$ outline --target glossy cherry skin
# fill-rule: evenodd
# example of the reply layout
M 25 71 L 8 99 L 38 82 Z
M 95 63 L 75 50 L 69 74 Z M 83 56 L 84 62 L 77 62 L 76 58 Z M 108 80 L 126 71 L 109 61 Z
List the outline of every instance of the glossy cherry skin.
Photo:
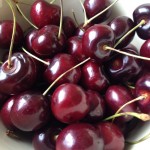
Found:
M 100 92 L 103 92 L 108 87 L 109 83 L 109 82 L 103 72 L 101 67 L 96 62 L 92 60 L 89 61 L 83 65 L 82 70 L 82 83 L 85 88 L 93 90 Z
M 58 54 L 52 59 L 50 64 L 45 71 L 44 74 L 46 81 L 51 84 L 54 80 L 55 80 L 63 73 L 76 65 L 77 65 L 77 60 L 72 56 L 68 54 L 67 54 L 62 53 Z M 79 82 L 81 75 L 81 71 L 79 66 L 78 68 L 74 69 L 61 78 L 56 84 L 57 85 L 59 85 L 65 83 L 78 83 L 78 80 Z
M 12 130 L 16 130 L 16 128 L 13 124 L 11 120 L 10 115 L 11 109 L 14 103 L 14 99 L 15 101 L 16 96 L 11 96 L 13 97 L 9 98 L 3 106 L 0 112 L 0 115 L 2 123 L 4 124 L 7 129 Z
M 142 95 L 145 94 L 146 96 L 146 98 L 140 101 L 138 101 L 138 105 L 140 109 L 143 113 L 147 113 L 150 114 L 150 83 L 149 85 L 150 81 L 150 73 L 148 73 L 146 74 L 139 78 L 139 79 L 136 83 L 135 89 L 136 95 L 137 97 Z
M 105 113 L 105 104 L 104 100 L 101 95 L 97 92 L 96 91 L 88 90 L 87 92 L 86 90 L 87 99 L 89 102 L 90 106 L 90 110 L 86 117 L 84 119 L 85 121 L 92 122 L 97 122 L 99 121 L 104 117 Z
M 146 40 L 143 44 L 140 49 L 140 55 L 146 57 L 150 58 L 150 39 Z M 145 60 L 143 61 L 145 65 L 149 68 L 150 68 L 150 61 L 147 61 Z
M 10 115 L 11 120 L 14 125 L 19 129 L 23 131 L 34 131 L 39 129 L 45 125 L 49 120 L 51 116 L 50 115 L 50 109 L 47 101 L 45 97 L 40 93 L 29 91 L 19 94 L 16 98 L 15 97 L 14 103 L 11 110 Z
M 51 57 L 58 53 L 62 52 L 62 49 L 63 51 L 65 45 L 66 39 L 65 35 L 62 32 L 60 37 L 58 40 L 58 37 L 59 27 L 54 25 L 48 25 L 46 26 L 45 26 L 39 30 L 38 31 L 38 32 L 35 37 L 34 39 L 33 37 L 32 43 L 32 47 L 35 53 L 41 56 L 44 56 Z
M 13 28 L 13 21 L 11 20 L 3 20 L 5 21 L 0 21 L 0 48 L 4 48 L 8 49 L 10 46 L 12 36 Z M 15 35 L 14 46 L 18 46 L 21 45 L 22 41 L 23 43 L 24 34 L 23 36 L 23 31 L 19 24 L 17 22 L 16 25 L 16 30 Z
M 139 6 L 135 9 L 133 13 L 133 17 L 135 24 L 137 24 L 141 22 L 141 20 L 145 20 L 146 22 L 145 24 L 141 26 L 137 29 L 137 33 L 140 38 L 146 40 L 150 39 L 150 3 L 146 3 L 148 4 L 143 4 Z
M 85 123 L 78 123 L 70 125 L 69 125 L 64 129 L 61 131 L 56 142 L 56 150 L 103 150 L 104 146 L 104 144 L 100 134 L 97 132 L 95 127 L 89 124 Z
M 78 36 L 74 36 L 70 38 L 69 38 L 67 42 L 67 52 L 73 56 L 74 57 L 80 62 L 86 59 L 86 57 L 84 53 L 84 51 L 82 47 L 82 39 Z
M 91 0 L 93 1 L 89 0 L 85 0 L 84 2 L 84 6 L 86 11 L 87 17 L 90 18 L 94 16 L 105 9 L 107 7 L 110 5 L 110 1 L 108 0 Z M 95 23 L 99 23 L 104 21 L 109 18 L 109 17 L 111 13 L 111 9 L 108 10 L 104 13 L 92 21 Z
M 38 0 L 34 2 L 31 8 L 30 13 L 31 18 L 34 24 L 39 28 L 41 28 L 47 25 L 59 25 L 60 19 L 60 7 L 57 5 L 51 4 L 47 2 L 44 0 Z
M 124 35 L 130 30 L 134 27 L 134 22 L 129 17 L 125 16 L 119 16 L 115 18 L 109 23 L 109 25 L 113 30 L 115 32 L 116 38 L 116 42 Z M 117 47 L 118 48 L 122 48 L 126 46 L 133 40 L 135 33 L 135 31 L 133 32 L 124 39 Z
M 111 51 L 109 50 L 104 50 L 104 46 L 106 45 L 112 47 L 114 47 L 115 37 L 115 35 L 113 31 L 109 26 L 105 25 L 98 24 L 96 25 L 95 25 L 86 30 L 83 36 L 82 41 L 83 45 L 82 45 L 86 56 L 94 59 L 98 62 L 100 62 L 100 63 L 105 61 L 108 60 L 111 53 Z
M 119 85 L 113 85 L 109 86 L 109 87 L 106 92 L 105 97 L 106 102 L 110 108 L 115 113 L 121 106 L 125 104 L 129 101 L 133 99 L 133 97 L 129 90 L 123 86 Z M 136 112 L 136 110 L 137 108 L 135 103 L 132 103 L 123 108 L 120 112 Z M 127 116 L 129 117 L 121 117 L 121 121 L 126 122 L 132 119 L 134 117 L 130 116 Z
M 35 63 L 32 58 L 27 55 L 28 54 L 23 53 L 19 52 L 21 53 L 14 53 L 11 58 L 11 62 L 12 64 L 11 68 L 8 68 L 8 61 L 4 62 L 2 66 L 0 68 L 0 90 L 2 93 L 9 94 L 17 94 L 30 88 L 35 83 L 37 75 L 37 67 Z
M 64 123 L 71 123 L 76 122 L 84 118 L 87 114 L 89 110 L 89 106 L 85 92 L 80 86 L 70 83 L 65 83 L 67 84 L 63 84 L 56 88 L 56 89 L 52 95 L 51 105 L 51 109 L 55 117 L 60 121 Z
M 142 71 L 142 64 L 141 60 L 137 59 L 133 57 L 128 56 L 120 54 L 117 54 L 113 56 L 105 65 L 105 67 L 104 67 L 107 73 L 107 74 L 111 80 L 112 82 L 116 82 L 117 83 L 119 81 L 127 82 L 132 79 L 134 78 L 134 79 L 138 77 L 138 76 Z M 134 49 L 125 48 L 121 50 L 123 50 L 123 51 L 133 54 L 138 55 L 138 52 Z
M 35 134 L 32 142 L 34 149 L 35 150 L 55 150 L 57 136 L 58 136 L 62 129 L 57 127 L 50 127 L 50 128 L 39 131 Z
M 121 131 L 114 123 L 110 122 L 101 122 L 103 123 L 98 123 L 96 126 L 98 130 L 101 134 L 104 141 L 104 150 L 124 150 L 125 144 L 125 140 L 123 135 Z
M 72 18 L 68 16 L 64 16 L 63 19 L 62 30 L 63 28 L 64 34 L 65 34 L 67 38 L 69 38 L 75 35 L 76 30 L 76 26 Z

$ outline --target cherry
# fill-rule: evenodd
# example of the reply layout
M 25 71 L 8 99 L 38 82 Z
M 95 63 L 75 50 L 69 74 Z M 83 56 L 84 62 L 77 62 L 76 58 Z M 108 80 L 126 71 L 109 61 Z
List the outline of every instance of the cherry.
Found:
M 148 4 L 143 4 L 139 6 L 134 10 L 133 15 L 134 20 L 135 24 L 137 24 L 142 20 L 146 21 L 145 22 L 145 24 L 141 26 L 137 29 L 137 33 L 140 38 L 146 40 L 150 38 L 150 3 L 146 3 Z
M 67 38 L 69 38 L 75 35 L 76 30 L 76 26 L 73 20 L 73 19 L 68 16 L 64 16 L 63 18 L 63 22 L 62 26 L 64 33 L 65 34 Z
M 110 5 L 110 1 L 108 0 L 92 0 L 94 1 L 89 0 L 85 0 L 84 3 L 84 5 L 86 12 L 88 18 L 91 18 L 106 8 Z M 104 13 L 92 21 L 95 23 L 99 23 L 105 21 L 109 17 L 111 13 L 111 9 L 108 10 Z
M 139 79 L 136 83 L 135 89 L 136 95 L 137 96 L 145 95 L 146 97 L 146 98 L 140 101 L 138 101 L 138 105 L 140 109 L 142 112 L 150 114 L 150 73 L 148 73 L 146 74 L 139 78 Z
M 1 119 L 3 124 L 4 124 L 7 129 L 12 130 L 16 130 L 16 128 L 13 124 L 11 120 L 10 115 L 11 110 L 14 103 L 14 101 L 16 97 L 17 96 L 11 96 L 13 97 L 9 98 L 3 106 L 0 112 Z
M 140 49 L 140 55 L 145 57 L 149 57 L 150 59 L 150 39 L 149 39 L 147 40 L 143 43 L 143 44 Z M 150 62 L 148 61 L 144 61 L 144 63 L 149 69 L 150 67 Z
M 56 5 L 52 4 L 50 4 L 44 0 L 38 0 L 34 2 L 31 8 L 30 15 L 33 22 L 37 27 L 41 28 L 45 26 L 46 25 L 59 25 L 60 17 L 60 7 Z
M 32 41 L 32 47 L 35 53 L 41 56 L 46 56 L 51 57 L 58 53 L 62 52 L 64 48 L 65 44 L 65 40 L 66 40 L 65 36 L 62 32 L 59 38 L 58 35 L 59 29 L 60 28 L 54 25 L 49 25 L 45 26 L 39 30 L 38 31 Z
M 50 127 L 50 128 L 39 131 L 35 134 L 32 142 L 33 144 L 34 149 L 37 150 L 55 150 L 56 140 L 58 135 L 61 131 L 62 129 L 58 127 Z
M 95 61 L 91 60 L 89 61 L 83 65 L 82 70 L 82 82 L 84 87 L 88 89 L 94 90 L 99 92 L 103 92 L 108 87 L 109 83 L 109 82 L 105 76 L 102 70 L 102 69 Z
M 133 99 L 133 97 L 128 89 L 123 86 L 119 85 L 111 85 L 107 90 L 105 95 L 105 99 L 108 105 L 112 110 L 115 113 L 121 106 L 125 104 L 129 101 Z M 135 103 L 132 103 L 128 105 L 121 110 L 121 112 L 136 112 L 137 107 L 136 107 Z M 124 122 L 126 122 L 132 119 L 134 117 L 128 116 L 130 117 L 123 117 L 120 119 Z
M 30 58 L 27 54 L 23 53 L 19 52 L 21 53 L 14 53 L 12 57 L 11 58 L 11 64 L 12 62 L 11 68 L 8 68 L 8 61 L 4 62 L 0 68 L 0 90 L 2 93 L 9 94 L 17 94 L 30 88 L 35 82 L 37 74 L 37 67 L 34 62 L 32 58 Z
M 75 66 L 77 63 L 76 59 L 72 56 L 68 54 L 65 54 L 61 53 L 59 54 L 58 54 L 52 59 L 50 64 L 47 68 L 44 73 L 45 78 L 50 84 L 55 80 L 63 73 L 69 69 Z M 55 84 L 59 85 L 65 83 L 71 82 L 72 83 L 77 83 L 79 80 L 81 76 L 81 71 L 79 67 L 75 69 L 74 69 L 68 73 L 63 77 Z
M 86 90 L 87 99 L 89 102 L 90 106 L 90 110 L 86 117 L 85 116 L 84 121 L 92 122 L 96 122 L 99 121 L 104 117 L 105 113 L 105 104 L 104 100 L 100 94 L 98 92 L 90 90 L 88 90 L 87 92 Z
M 84 50 L 82 48 L 82 39 L 81 38 L 77 36 L 72 36 L 74 37 L 69 38 L 67 42 L 67 52 L 73 56 L 74 57 L 80 62 L 84 60 L 85 60 L 86 56 L 85 57 Z
M 98 24 L 96 25 L 95 25 L 86 30 L 86 31 L 83 36 L 82 40 L 83 46 L 84 52 L 85 50 L 85 55 L 94 59 L 99 62 L 103 62 L 109 59 L 109 57 L 111 53 L 111 51 L 107 50 L 109 51 L 104 50 L 104 45 L 108 45 L 113 48 L 115 40 L 115 36 L 114 32 L 109 26 L 105 25 Z
M 84 118 L 87 114 L 89 110 L 89 103 L 88 103 L 86 95 L 84 91 L 80 86 L 70 83 L 65 83 L 67 84 L 63 84 L 56 88 L 56 89 L 52 95 L 51 106 L 52 111 L 55 117 L 60 121 L 64 123 L 71 123 L 76 122 Z
M 100 134 L 98 132 L 97 134 L 96 128 L 89 124 L 85 123 L 77 123 L 75 124 L 69 125 L 64 129 L 61 131 L 56 142 L 56 150 L 103 150 L 104 146 L 103 141 Z
M 109 24 L 109 25 L 113 30 L 115 32 L 116 38 L 116 42 L 126 33 L 131 30 L 134 26 L 134 22 L 129 17 L 125 16 L 121 16 L 114 18 Z M 117 47 L 118 48 L 122 48 L 126 46 L 133 40 L 135 33 L 135 31 L 133 32 L 124 39 Z
M 119 128 L 113 123 L 107 122 L 100 122 L 102 123 L 98 123 L 96 126 L 98 130 L 101 134 L 104 141 L 104 150 L 124 150 L 125 144 L 125 140 L 123 135 Z
M 42 94 L 36 92 L 28 91 L 26 92 L 20 93 L 15 99 L 10 113 L 10 117 L 13 124 L 19 129 L 23 131 L 34 131 L 39 129 L 45 125 L 49 120 L 51 118 L 50 113 L 50 111 L 46 97 L 42 96 Z
M 0 21 L 0 48 L 4 48 L 8 49 L 10 46 L 12 36 L 13 28 L 13 21 L 11 20 L 3 20 L 5 21 Z M 15 48 L 16 46 L 20 46 L 23 40 L 23 31 L 19 24 L 17 22 L 16 25 L 16 31 L 14 37 L 15 35 L 14 43 Z

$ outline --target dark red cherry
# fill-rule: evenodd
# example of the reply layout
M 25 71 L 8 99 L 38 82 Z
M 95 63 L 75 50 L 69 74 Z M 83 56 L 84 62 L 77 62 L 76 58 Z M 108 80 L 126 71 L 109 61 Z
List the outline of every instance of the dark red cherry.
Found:
M 137 29 L 137 33 L 140 38 L 145 40 L 150 39 L 150 3 L 145 3 L 147 4 L 143 4 L 139 6 L 134 10 L 133 15 L 134 20 L 135 24 L 138 24 L 142 21 L 140 20 L 145 20 L 145 24 L 141 26 Z
M 76 26 L 73 20 L 73 19 L 68 16 L 64 16 L 63 19 L 62 30 L 63 28 L 64 34 L 65 34 L 67 38 L 69 38 L 75 35 L 76 30 Z
M 103 72 L 101 67 L 96 62 L 92 60 L 89 61 L 83 65 L 82 70 L 82 83 L 85 88 L 93 90 L 100 92 L 103 92 L 108 87 L 109 83 L 109 82 Z
M 32 143 L 34 148 L 34 150 L 55 150 L 56 142 L 56 140 L 58 136 L 62 129 L 57 127 L 50 127 L 50 128 L 42 130 L 43 131 L 38 131 L 34 136 Z
M 59 25 L 60 19 L 60 7 L 57 5 L 51 4 L 47 2 L 44 0 L 36 0 L 33 4 L 30 11 L 30 15 L 33 22 L 38 28 L 41 28 L 45 26 L 46 25 Z
M 12 36 L 13 28 L 13 21 L 11 20 L 3 20 L 5 21 L 0 21 L 0 48 L 6 48 L 6 49 L 10 47 L 11 40 Z M 22 28 L 20 26 L 17 22 L 16 25 L 16 30 L 15 35 L 14 46 L 20 46 L 23 41 L 23 37 L 24 37 Z
M 146 97 L 146 98 L 140 101 L 138 101 L 138 105 L 140 109 L 143 113 L 147 113 L 150 114 L 150 73 L 148 73 L 146 74 L 139 78 L 139 79 L 136 83 L 135 89 L 136 95 L 137 97 L 143 95 L 147 96 Z
M 78 36 L 74 36 L 70 38 L 69 38 L 67 42 L 67 52 L 73 56 L 74 57 L 80 62 L 86 59 L 86 57 L 84 53 L 84 50 L 82 48 L 82 39 Z
M 123 86 L 119 85 L 111 85 L 107 90 L 105 95 L 105 99 L 108 105 L 112 110 L 115 113 L 120 107 L 128 102 L 133 99 L 133 97 L 129 90 Z M 123 108 L 120 112 L 136 112 L 136 107 L 135 103 L 132 103 Z M 132 119 L 134 117 L 129 116 L 127 117 L 120 117 L 123 119 L 121 120 L 126 122 Z
M 89 0 L 85 0 L 84 2 L 84 6 L 86 11 L 87 17 L 90 18 L 94 16 L 103 10 L 111 4 L 109 0 L 91 0 L 93 1 Z M 107 11 L 92 21 L 95 23 L 99 23 L 104 21 L 108 19 L 111 13 L 111 9 L 108 9 Z
M 115 35 L 113 31 L 109 26 L 105 25 L 98 24 L 96 25 L 95 25 L 86 30 L 84 34 L 82 39 L 83 47 L 84 52 L 87 57 L 90 57 L 94 59 L 98 62 L 103 62 L 109 59 L 109 57 L 111 53 L 112 52 L 108 50 L 104 50 L 104 46 L 106 45 L 112 47 L 114 47 L 115 37 Z
M 2 93 L 9 94 L 17 94 L 30 88 L 35 83 L 37 75 L 37 67 L 34 62 L 32 58 L 30 58 L 27 54 L 23 53 L 14 53 L 11 58 L 11 62 L 12 64 L 11 68 L 8 68 L 8 61 L 4 62 L 2 66 L 0 68 L 0 90 Z
M 116 42 L 124 35 L 130 30 L 134 27 L 134 22 L 129 17 L 125 16 L 121 16 L 114 18 L 109 24 L 109 25 L 113 30 L 115 32 L 116 38 Z M 133 32 L 125 38 L 117 47 L 118 48 L 122 48 L 128 45 L 133 39 L 134 38 L 135 32 Z
M 66 54 L 60 53 L 62 54 L 57 54 L 51 61 L 50 65 L 47 68 L 44 73 L 45 78 L 50 84 L 55 80 L 63 73 L 76 65 L 77 65 L 77 60 L 72 56 L 68 54 Z M 79 66 L 78 68 L 74 69 L 61 78 L 56 84 L 59 85 L 65 83 L 77 83 L 79 80 L 81 76 L 81 71 Z
M 88 103 L 86 95 L 83 89 L 79 86 L 74 84 L 68 83 L 64 84 L 63 84 L 58 87 L 57 87 L 52 96 L 51 104 L 51 108 L 54 115 L 58 120 L 64 123 L 71 123 L 76 122 L 84 118 L 87 114 L 89 110 L 89 103 Z
M 140 55 L 145 57 L 149 57 L 150 59 L 150 39 L 149 39 L 147 40 L 143 43 L 143 44 L 140 49 Z M 143 61 L 145 65 L 149 68 L 150 68 L 150 61 L 147 61 L 145 60 Z
M 86 117 L 85 116 L 84 120 L 90 122 L 95 122 L 99 121 L 104 117 L 105 113 L 105 104 L 104 100 L 100 94 L 98 92 L 90 90 L 88 90 L 87 92 L 86 90 L 87 99 L 89 102 L 90 106 L 90 110 Z
M 85 123 L 76 123 L 78 124 L 73 124 L 68 126 L 60 132 L 60 133 L 56 142 L 56 150 L 103 150 L 104 146 L 103 141 L 100 134 L 97 133 L 96 128 L 89 124 Z
M 35 37 L 33 38 L 32 43 L 32 47 L 35 53 L 41 56 L 44 56 L 51 57 L 58 53 L 62 52 L 63 48 L 64 50 L 66 40 L 65 36 L 62 32 L 60 38 L 58 38 L 59 27 L 54 25 L 48 25 L 46 26 L 45 26 L 39 30 L 38 31 Z
M 136 79 L 140 73 L 141 71 L 142 73 L 142 64 L 141 60 L 137 59 L 133 57 L 120 54 L 117 54 L 113 56 L 109 61 L 105 63 L 105 69 L 112 82 L 116 82 L 121 81 L 126 82 L 134 78 L 135 81 L 135 77 Z M 123 51 L 133 54 L 138 55 L 138 52 L 134 49 L 125 48 L 121 50 L 123 50 Z
M 101 123 L 98 123 L 96 126 L 98 130 L 101 134 L 104 141 L 104 150 L 124 150 L 125 146 L 125 140 L 123 135 L 119 128 L 113 123 L 109 122 L 105 122 Z
M 0 112 L 0 116 L 3 124 L 4 124 L 7 129 L 11 130 L 15 130 L 16 128 L 13 124 L 11 120 L 10 115 L 11 110 L 14 103 L 14 101 L 16 97 L 17 96 L 12 96 L 14 97 L 9 98 L 3 106 Z
M 45 97 L 40 93 L 29 91 L 28 91 L 17 95 L 17 96 L 14 101 L 14 103 L 11 110 L 10 115 L 11 120 L 14 125 L 19 129 L 23 131 L 34 131 L 39 129 L 45 125 L 49 120 L 51 118 L 50 113 L 50 109 L 47 101 Z

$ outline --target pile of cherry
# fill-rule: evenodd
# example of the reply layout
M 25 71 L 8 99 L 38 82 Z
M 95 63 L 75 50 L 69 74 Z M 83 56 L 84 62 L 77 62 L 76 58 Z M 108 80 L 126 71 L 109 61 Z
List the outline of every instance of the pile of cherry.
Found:
M 125 138 L 126 134 L 129 130 L 130 126 L 134 128 L 137 120 L 134 116 L 145 121 L 150 114 L 150 20 L 150 3 L 144 4 L 136 8 L 133 12 L 133 20 L 126 16 L 120 16 L 115 18 L 107 24 L 100 24 L 108 19 L 112 12 L 111 8 L 99 16 L 92 18 L 111 4 L 108 0 L 92 0 L 85 0 L 83 4 L 87 16 L 84 23 L 78 26 L 75 24 L 74 20 L 67 16 L 61 17 L 62 13 L 61 8 L 53 3 L 49 3 L 43 0 L 37 0 L 32 4 L 30 14 L 33 25 L 34 26 L 24 33 L 17 22 L 15 31 L 14 28 L 14 20 L 6 20 L 0 21 L 0 48 L 6 51 L 10 46 L 13 50 L 13 54 L 10 53 L 3 56 L 0 69 L 0 94 L 1 120 L 9 131 L 7 132 L 9 136 L 20 138 L 16 133 L 20 132 L 25 134 L 34 132 L 33 141 L 34 150 L 123 150 L 125 146 Z M 146 40 L 141 47 L 139 53 L 135 46 L 130 44 L 134 37 L 135 31 L 140 38 Z M 137 29 L 127 36 L 120 42 L 119 41 L 124 35 L 141 22 Z M 126 54 L 121 54 L 113 50 L 115 47 Z M 60 30 L 61 26 L 60 20 L 62 19 L 62 30 Z M 14 2 L 7 0 L 9 5 Z M 141 59 L 132 56 L 142 56 Z M 15 4 L 19 7 L 19 2 Z M 14 30 L 14 40 L 12 36 Z

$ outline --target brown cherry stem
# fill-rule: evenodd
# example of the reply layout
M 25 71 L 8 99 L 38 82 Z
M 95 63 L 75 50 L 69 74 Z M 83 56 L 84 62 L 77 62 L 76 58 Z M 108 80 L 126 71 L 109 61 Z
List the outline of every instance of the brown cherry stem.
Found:
M 62 0 L 60 0 L 61 11 L 60 18 L 60 23 L 59 28 L 58 39 L 60 39 L 62 30 L 62 26 L 63 16 L 63 4 Z
M 24 2 L 21 2 L 17 0 L 12 0 L 14 3 L 19 4 L 17 3 L 27 5 L 31 6 L 32 5 Z
M 14 131 L 8 130 L 6 131 L 6 135 L 14 139 L 16 139 L 20 140 L 20 137 L 15 134 Z
M 13 29 L 11 41 L 10 46 L 8 58 L 8 68 L 10 69 L 12 65 L 11 62 L 12 52 L 15 38 L 16 26 L 16 15 L 15 10 L 13 6 L 13 5 L 10 0 L 6 0 L 6 1 L 10 8 L 12 12 L 13 16 Z
M 46 65 L 49 66 L 50 65 L 49 62 L 47 62 L 35 56 L 29 52 L 23 47 L 22 46 L 22 50 L 31 57 L 39 61 L 40 62 L 41 62 Z
M 143 121 L 149 121 L 150 119 L 150 115 L 143 113 L 129 112 L 122 112 L 124 113 L 115 114 L 104 119 L 103 121 L 106 121 L 111 120 L 118 117 L 125 116 L 132 116 L 139 119 Z
M 88 58 L 86 59 L 75 66 L 71 68 L 65 72 L 63 73 L 53 82 L 52 83 L 46 90 L 43 94 L 44 97 L 52 87 L 64 76 L 71 71 L 76 68 L 80 66 L 90 60 L 92 58 Z
M 129 31 L 121 38 L 120 38 L 116 44 L 115 44 L 114 48 L 118 46 L 124 39 L 134 31 L 139 27 L 145 24 L 147 22 L 145 20 L 141 20 L 141 22 Z
M 24 14 L 20 8 L 21 7 L 17 4 L 19 3 L 16 3 L 16 6 L 19 12 L 23 17 L 33 28 L 38 29 L 38 27 L 33 24 Z
M 116 49 L 108 46 L 106 45 L 104 45 L 103 48 L 105 50 L 109 50 L 117 52 L 124 55 L 133 57 L 139 59 L 146 60 L 150 61 L 150 58 L 137 55 L 136 55 L 129 53 L 119 50 Z
M 136 141 L 124 141 L 128 144 L 132 144 L 130 145 L 137 144 L 146 140 L 150 138 L 150 133 L 149 133 L 140 139 Z
M 101 15 L 109 9 L 116 3 L 120 0 L 116 0 L 106 8 L 102 11 L 97 14 L 89 19 L 87 19 L 87 17 L 85 9 L 83 4 L 81 0 L 80 1 L 80 2 L 84 12 L 84 19 L 85 17 L 84 21 L 85 19 L 84 23 L 83 27 L 84 27 L 91 22 L 96 18 Z

